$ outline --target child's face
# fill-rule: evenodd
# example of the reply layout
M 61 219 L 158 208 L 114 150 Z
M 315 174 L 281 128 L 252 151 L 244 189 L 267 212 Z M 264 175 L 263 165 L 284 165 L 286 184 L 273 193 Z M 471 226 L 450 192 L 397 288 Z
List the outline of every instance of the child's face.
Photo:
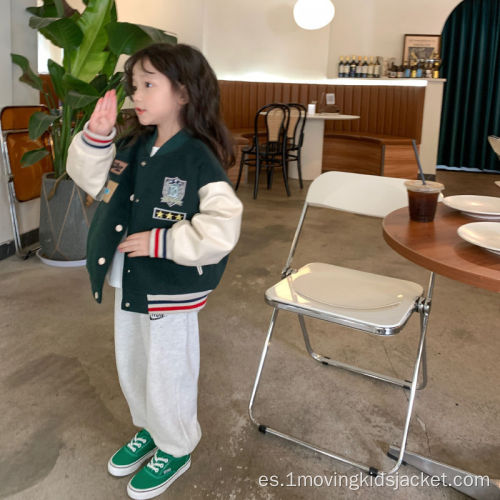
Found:
M 139 122 L 143 125 L 155 125 L 160 126 L 180 122 L 180 112 L 182 107 L 186 102 L 185 97 L 179 92 L 174 89 L 169 79 L 163 74 L 157 71 L 148 59 L 136 63 L 133 68 L 133 85 L 135 89 L 131 97 L 134 103 Z

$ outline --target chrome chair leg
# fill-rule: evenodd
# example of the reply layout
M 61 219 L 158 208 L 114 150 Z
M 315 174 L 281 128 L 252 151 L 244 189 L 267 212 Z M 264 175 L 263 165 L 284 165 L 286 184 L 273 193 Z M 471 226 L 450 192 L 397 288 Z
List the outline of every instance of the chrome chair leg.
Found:
M 299 321 L 303 335 L 306 348 L 309 354 L 314 360 L 323 364 L 343 369 L 381 381 L 393 384 L 406 389 L 411 389 L 411 381 L 392 377 L 351 365 L 332 359 L 328 356 L 316 353 L 313 349 L 310 342 L 303 315 L 299 314 Z M 418 390 L 422 389 L 426 386 L 427 374 L 426 366 L 425 343 L 424 346 L 422 369 L 422 382 L 417 387 Z
M 274 308 L 271 318 L 267 336 L 261 356 L 250 400 L 248 409 L 250 418 L 253 423 L 260 428 L 259 422 L 254 418 L 253 413 L 253 407 L 255 398 L 258 388 L 262 371 L 267 353 L 270 343 L 271 338 L 275 325 L 277 316 L 279 311 L 278 308 Z
M 260 432 L 272 434 L 346 464 L 356 467 L 370 475 L 375 476 L 382 474 L 393 474 L 398 470 L 402 463 L 406 447 L 408 433 L 417 387 L 417 383 L 420 370 L 425 342 L 425 337 L 427 329 L 428 313 L 428 308 L 422 308 L 423 315 L 422 322 L 422 329 L 419 342 L 417 356 L 414 367 L 412 381 L 409 387 L 410 391 L 408 402 L 404 428 L 400 446 L 400 452 L 397 458 L 396 464 L 388 471 L 380 471 L 375 467 L 356 462 L 344 456 L 336 454 L 325 449 L 299 439 L 289 434 L 285 433 L 261 423 L 255 418 L 253 413 L 254 405 L 266 356 L 270 345 L 272 334 L 274 330 L 278 313 L 278 308 L 274 308 L 264 346 L 258 368 L 252 392 L 248 409 L 251 421 L 257 426 Z M 308 349 L 311 347 L 309 341 L 306 330 L 305 338 Z

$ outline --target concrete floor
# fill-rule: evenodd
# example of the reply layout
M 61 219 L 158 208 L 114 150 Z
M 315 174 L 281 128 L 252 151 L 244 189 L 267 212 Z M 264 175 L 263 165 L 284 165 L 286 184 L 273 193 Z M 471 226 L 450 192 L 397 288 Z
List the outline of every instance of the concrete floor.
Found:
M 135 433 L 118 384 L 114 362 L 112 323 L 113 292 L 107 287 L 100 307 L 92 301 L 85 268 L 59 269 L 47 267 L 34 257 L 25 262 L 13 257 L 0 262 L 0 422 L 1 428 L 0 497 L 14 500 L 124 499 L 127 480 L 110 477 L 105 466 L 110 455 Z M 252 200 L 250 186 L 244 186 L 238 191 L 245 205 L 242 234 L 222 282 L 200 314 L 201 360 L 199 416 L 204 435 L 192 458 L 192 469 L 167 490 L 163 498 L 196 499 L 328 499 L 333 498 L 460 499 L 466 496 L 443 486 L 382 487 L 326 486 L 326 481 L 337 474 L 355 475 L 356 470 L 272 436 L 260 434 L 248 419 L 247 407 L 272 308 L 264 304 L 263 292 L 279 278 L 305 195 L 292 181 L 293 197 L 287 198 L 278 175 L 271 191 L 262 188 L 257 201 Z M 407 448 L 476 473 L 500 477 L 500 452 L 499 295 L 438 276 L 428 338 L 429 387 L 418 394 Z M 397 441 L 406 395 L 403 391 L 319 365 L 306 356 L 296 318 L 282 312 L 264 374 L 255 413 L 266 424 L 299 434 L 309 440 L 375 465 L 389 466 L 391 461 L 383 456 L 389 443 Z M 314 244 L 298 247 L 295 265 L 318 259 L 426 283 L 427 273 L 396 254 L 383 242 L 379 220 L 313 211 L 305 237 Z M 316 350 L 400 377 L 410 373 L 409 357 L 416 347 L 416 323 L 406 333 L 386 340 L 342 330 L 326 336 L 328 327 L 309 321 Z M 437 175 L 447 186 L 446 194 L 470 193 L 500 195 L 493 183 L 500 176 L 442 172 Z M 287 486 L 260 486 L 258 478 L 274 476 Z M 299 475 L 311 475 L 317 486 L 295 486 Z M 401 467 L 400 477 L 417 474 L 411 467 Z

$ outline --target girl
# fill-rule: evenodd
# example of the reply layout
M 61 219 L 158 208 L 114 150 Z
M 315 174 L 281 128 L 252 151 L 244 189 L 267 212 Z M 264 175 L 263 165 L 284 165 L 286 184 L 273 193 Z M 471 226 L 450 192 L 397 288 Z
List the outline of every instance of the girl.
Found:
M 101 98 L 84 130 L 75 137 L 69 149 L 67 171 L 77 184 L 100 202 L 88 235 L 87 264 L 94 298 L 100 303 L 105 275 L 115 289 L 115 353 L 120 384 L 130 409 L 133 424 L 142 429 L 109 459 L 108 472 L 115 476 L 125 476 L 137 470 L 148 458 L 153 457 L 128 483 L 127 492 L 133 499 L 149 499 L 161 494 L 178 477 L 190 467 L 190 455 L 202 436 L 197 417 L 197 387 L 199 368 L 199 346 L 197 314 L 221 278 L 229 254 L 239 238 L 242 208 L 221 165 L 229 165 L 235 161 L 227 131 L 220 118 L 218 85 L 214 72 L 199 51 L 187 45 L 154 44 L 134 54 L 125 65 L 126 82 L 141 126 L 138 133 L 113 145 L 117 109 L 115 92 L 111 91 Z

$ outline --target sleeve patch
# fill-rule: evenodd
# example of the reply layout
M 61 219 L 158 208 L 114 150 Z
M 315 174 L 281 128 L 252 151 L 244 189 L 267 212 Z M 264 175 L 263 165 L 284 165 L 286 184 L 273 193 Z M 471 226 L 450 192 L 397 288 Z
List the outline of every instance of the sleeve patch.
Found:
M 103 191 L 102 201 L 106 202 L 104 203 L 109 203 L 119 184 L 117 182 L 110 180 L 109 179 Z
M 121 175 L 128 165 L 129 164 L 125 162 L 120 160 L 115 159 L 112 164 L 110 171 L 115 174 L 117 175 Z

